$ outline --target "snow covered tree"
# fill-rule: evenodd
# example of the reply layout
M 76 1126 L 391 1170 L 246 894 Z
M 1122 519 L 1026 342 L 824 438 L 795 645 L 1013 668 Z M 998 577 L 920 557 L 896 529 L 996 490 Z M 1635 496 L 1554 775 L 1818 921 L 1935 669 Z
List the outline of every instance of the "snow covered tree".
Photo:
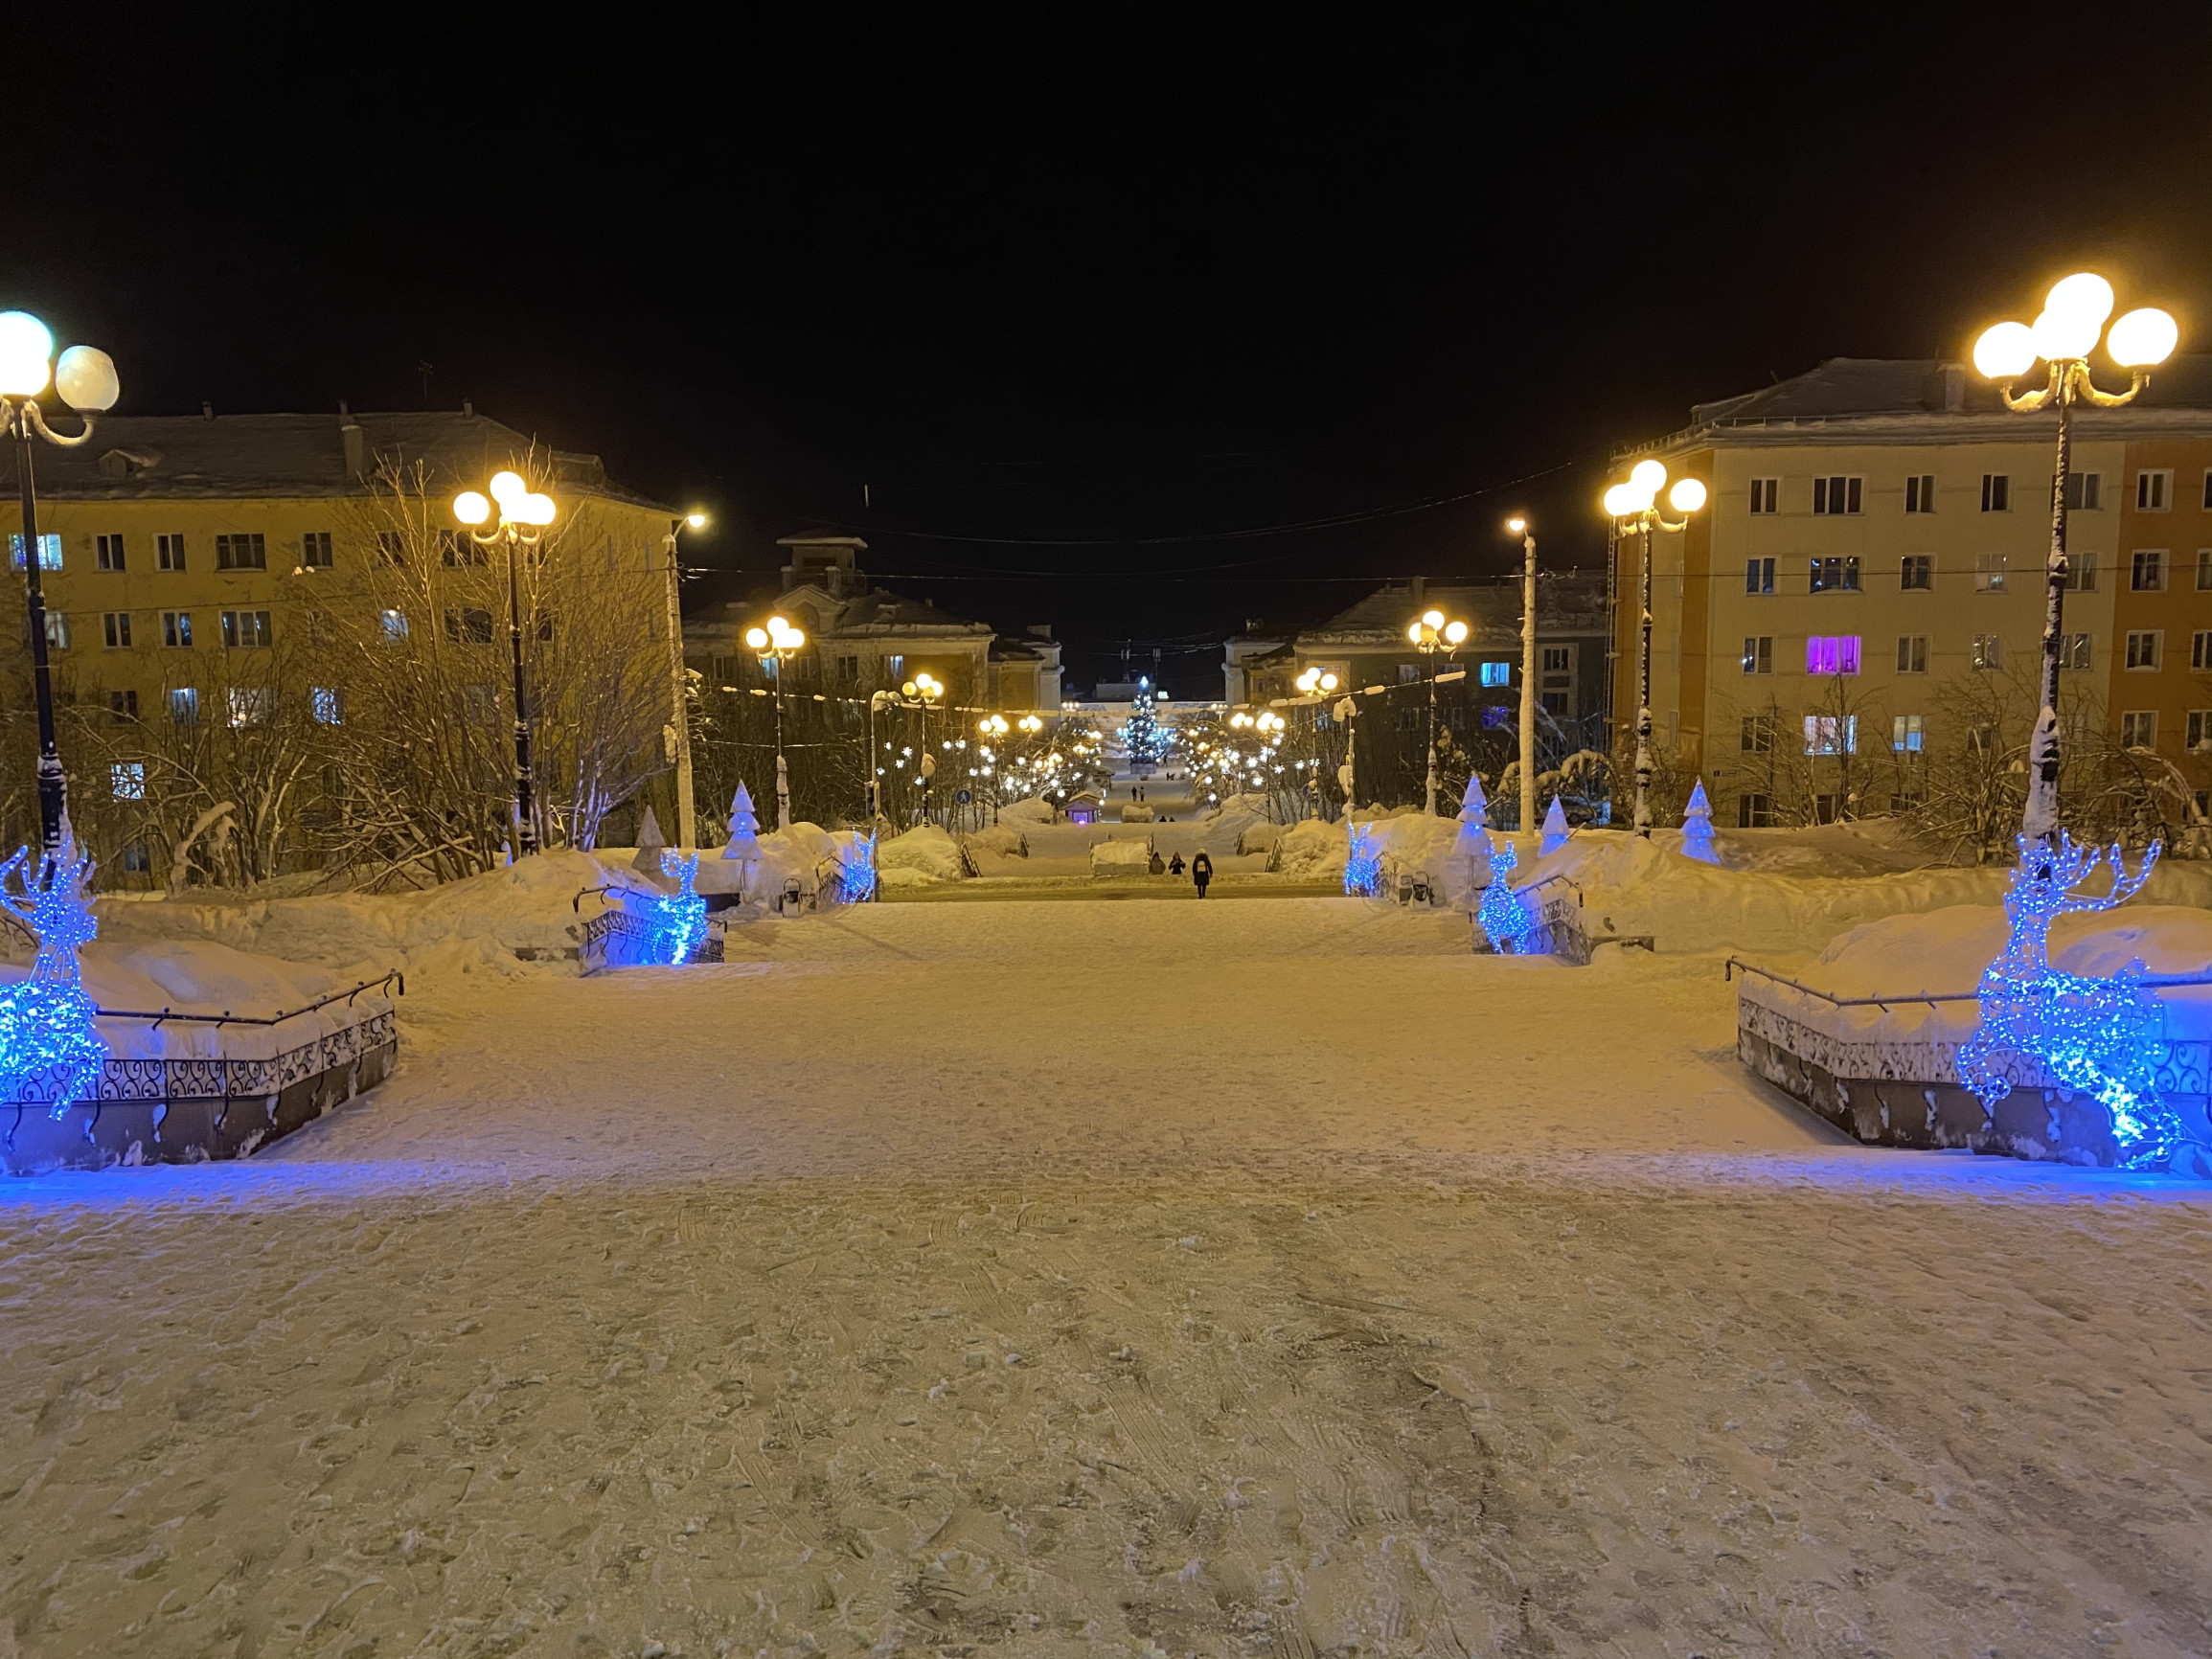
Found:
M 1696 783 L 1686 807 L 1681 851 L 1686 857 L 1711 864 L 1718 864 L 1720 860 L 1714 846 L 1710 808 L 1700 777 Z
M 728 859 L 758 860 L 761 855 L 758 840 L 759 823 L 752 799 L 744 784 L 741 780 L 736 786 L 727 822 L 729 840 L 720 856 Z
M 646 875 L 656 876 L 662 873 L 662 855 L 668 847 L 650 803 L 644 809 L 633 866 Z
M 1554 794 L 1542 823 L 1542 836 L 1539 856 L 1547 855 L 1558 851 L 1565 845 L 1569 836 L 1569 826 L 1559 796 Z

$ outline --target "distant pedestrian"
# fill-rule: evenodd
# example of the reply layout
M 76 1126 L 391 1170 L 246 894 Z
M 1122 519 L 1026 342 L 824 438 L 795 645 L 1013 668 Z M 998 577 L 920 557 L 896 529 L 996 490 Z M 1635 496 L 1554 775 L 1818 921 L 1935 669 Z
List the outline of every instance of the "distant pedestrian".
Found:
M 1191 864 L 1191 874 L 1199 898 L 1204 898 L 1213 872 L 1210 857 L 1202 849 L 1195 854 Z
M 1177 852 L 1173 855 L 1169 865 L 1169 873 L 1178 877 L 1184 874 L 1186 866 L 1181 854 Z

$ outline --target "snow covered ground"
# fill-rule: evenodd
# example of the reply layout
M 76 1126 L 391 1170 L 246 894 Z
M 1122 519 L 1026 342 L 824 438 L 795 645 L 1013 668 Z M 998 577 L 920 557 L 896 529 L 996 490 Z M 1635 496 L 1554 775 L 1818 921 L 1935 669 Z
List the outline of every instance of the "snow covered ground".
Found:
M 0 1655 L 961 1653 L 2189 1654 L 2212 1644 L 2212 1192 L 2200 1185 L 1851 1146 L 1752 1082 L 1733 1058 L 1733 997 L 1711 956 L 1602 956 L 1590 969 L 1469 955 L 1465 919 L 1316 898 L 1195 904 L 882 905 L 739 930 L 727 966 L 599 977 L 513 959 L 498 927 L 437 947 L 426 898 L 355 950 L 316 931 L 364 906 L 118 920 L 166 938 L 196 925 L 332 964 L 411 952 L 401 1072 L 383 1089 L 247 1164 L 0 1184 Z

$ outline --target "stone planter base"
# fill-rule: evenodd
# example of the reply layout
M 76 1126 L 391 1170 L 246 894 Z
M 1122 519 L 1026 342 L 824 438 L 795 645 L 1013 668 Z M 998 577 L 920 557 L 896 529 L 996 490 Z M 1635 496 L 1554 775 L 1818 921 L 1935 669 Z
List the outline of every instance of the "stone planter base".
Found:
M 96 1099 L 70 1102 L 56 1117 L 52 1105 L 35 1100 L 0 1107 L 0 1169 L 17 1174 L 242 1158 L 383 1081 L 396 1060 L 398 1043 L 386 1015 L 381 1038 L 319 1070 L 294 1077 L 271 1092 L 187 1093 L 235 1069 L 264 1074 L 237 1079 L 241 1086 L 269 1082 L 268 1062 L 109 1061 Z

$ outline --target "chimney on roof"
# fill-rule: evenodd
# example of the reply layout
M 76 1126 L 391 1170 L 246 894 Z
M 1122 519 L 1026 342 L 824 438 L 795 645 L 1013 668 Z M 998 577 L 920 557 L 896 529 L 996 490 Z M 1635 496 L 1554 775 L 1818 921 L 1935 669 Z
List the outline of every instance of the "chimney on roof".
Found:
M 203 400 L 202 410 L 204 420 L 212 421 L 217 418 L 211 400 Z
M 367 458 L 364 430 L 352 416 L 346 403 L 340 402 L 341 435 L 343 442 L 346 470 L 349 477 L 357 481 L 365 478 Z
M 1943 391 L 1943 408 L 1946 413 L 1956 413 L 1963 410 L 1965 398 L 1965 366 L 1958 363 L 1947 363 L 1942 366 Z
M 1053 639 L 1052 625 L 1048 624 L 1038 624 L 1037 625 L 1028 625 L 1026 631 L 1031 636 L 1048 641 Z

